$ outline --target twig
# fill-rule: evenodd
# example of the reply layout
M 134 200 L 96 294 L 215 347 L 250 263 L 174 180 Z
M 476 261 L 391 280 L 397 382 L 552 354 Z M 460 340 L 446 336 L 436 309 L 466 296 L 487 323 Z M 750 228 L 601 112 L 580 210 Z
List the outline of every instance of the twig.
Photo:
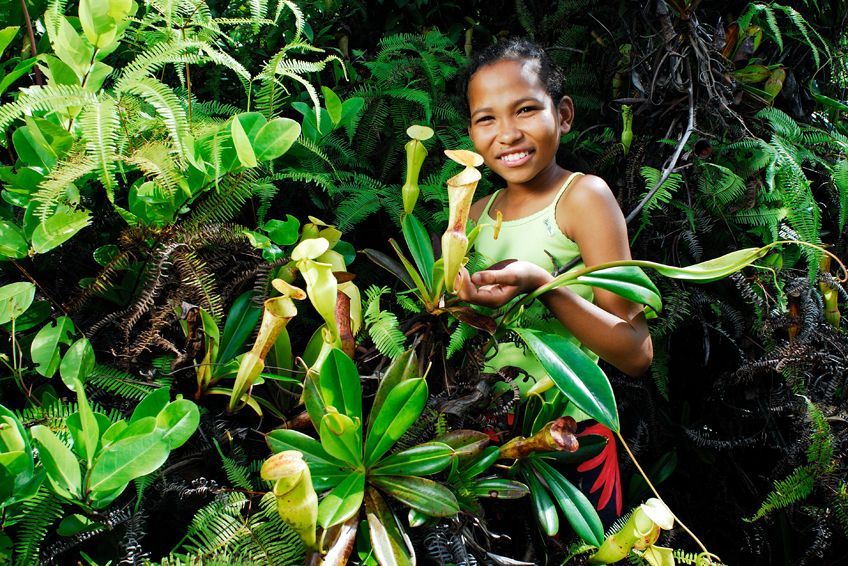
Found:
M 664 503 L 662 498 L 636 459 L 620 432 L 616 431 L 616 434 L 625 450 L 646 483 L 657 498 Z M 714 557 L 720 564 L 720 559 L 714 554 L 708 551 L 704 544 L 698 538 L 674 513 L 669 506 L 666 505 L 674 519 L 687 534 L 693 539 L 703 552 L 703 556 L 707 558 L 711 564 Z
M 37 57 L 36 44 L 31 19 L 26 4 L 25 0 L 21 0 L 21 4 L 25 21 L 26 21 L 29 38 L 32 57 Z M 43 78 L 40 69 L 36 64 L 35 68 L 36 82 L 38 86 L 43 86 Z
M 630 223 L 653 197 L 668 178 L 676 167 L 678 161 L 689 138 L 695 127 L 695 114 L 691 67 L 687 59 L 686 64 L 689 81 L 688 87 L 689 107 L 689 114 L 687 126 L 679 142 L 673 155 L 667 165 L 663 169 L 662 174 L 657 182 L 636 207 L 630 212 L 626 218 L 626 223 Z

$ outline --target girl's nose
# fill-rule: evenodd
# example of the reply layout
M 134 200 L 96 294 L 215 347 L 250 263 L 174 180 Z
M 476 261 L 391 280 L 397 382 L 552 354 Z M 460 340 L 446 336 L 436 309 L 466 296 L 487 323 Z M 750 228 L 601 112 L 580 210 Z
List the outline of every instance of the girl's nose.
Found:
M 522 138 L 522 134 L 521 130 L 517 128 L 515 124 L 510 120 L 501 122 L 501 126 L 498 132 L 498 141 L 509 146 Z

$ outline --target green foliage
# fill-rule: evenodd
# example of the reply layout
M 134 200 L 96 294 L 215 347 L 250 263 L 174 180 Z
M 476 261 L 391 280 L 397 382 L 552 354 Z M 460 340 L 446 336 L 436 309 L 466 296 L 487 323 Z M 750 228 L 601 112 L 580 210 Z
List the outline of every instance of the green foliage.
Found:
M 380 310 L 380 298 L 391 291 L 387 287 L 379 288 L 373 286 L 366 289 L 366 305 L 364 313 L 365 325 L 376 348 L 384 355 L 392 359 L 399 357 L 404 351 L 406 338 L 400 330 L 397 318 L 391 311 Z

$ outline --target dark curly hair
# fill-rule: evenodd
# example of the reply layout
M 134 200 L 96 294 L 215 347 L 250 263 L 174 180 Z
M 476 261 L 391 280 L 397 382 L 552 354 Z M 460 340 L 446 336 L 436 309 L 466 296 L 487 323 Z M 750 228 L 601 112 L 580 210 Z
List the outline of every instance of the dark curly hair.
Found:
M 468 85 L 472 77 L 479 69 L 503 60 L 524 61 L 535 61 L 538 65 L 537 74 L 541 83 L 555 104 L 559 102 L 565 93 L 563 87 L 564 75 L 561 69 L 554 63 L 541 46 L 525 38 L 512 37 L 491 45 L 485 49 L 472 55 L 465 71 L 461 85 L 461 93 L 467 93 Z M 466 115 L 468 115 L 469 111 L 466 94 L 463 98 Z

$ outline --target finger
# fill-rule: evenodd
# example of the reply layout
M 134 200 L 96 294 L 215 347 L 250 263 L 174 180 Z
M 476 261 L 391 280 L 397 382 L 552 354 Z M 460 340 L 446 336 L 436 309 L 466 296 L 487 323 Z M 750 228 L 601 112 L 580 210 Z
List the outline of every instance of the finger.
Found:
M 476 286 L 489 285 L 501 285 L 516 286 L 520 282 L 518 274 L 507 270 L 486 270 L 474 274 L 472 281 Z

